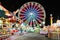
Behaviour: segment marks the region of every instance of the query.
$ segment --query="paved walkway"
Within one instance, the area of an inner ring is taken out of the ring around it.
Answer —
[[[14,40],[17,39],[20,36],[24,35],[24,34],[19,34],[19,35],[11,35],[10,37],[4,40]],[[26,33],[25,33],[26,34]]]
[[[7,40],[53,40],[48,38],[49,37],[46,37],[43,35],[38,34],[34,33],[26,33],[28,34],[24,34],[20,35],[22,34],[18,35],[13,35],[6,39]]]
[[[45,37],[45,35],[36,34],[36,33],[29,33],[22,36],[19,36],[16,40],[58,40],[58,39],[50,39],[51,38]],[[60,40],[60,39],[59,40]]]
[[[22,36],[20,36],[15,40],[52,40],[50,39],[49,39],[43,35],[33,33],[29,33]]]

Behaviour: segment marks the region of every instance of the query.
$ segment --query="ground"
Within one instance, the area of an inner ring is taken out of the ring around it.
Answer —
[[[26,34],[17,38],[16,40],[52,40],[50,39],[49,39],[43,35],[38,34],[34,33],[30,33]]]
[[[20,35],[14,35],[10,36],[10,38],[5,39],[7,40],[54,40],[56,39],[51,39],[45,36],[46,35],[42,35],[35,33],[28,33]],[[57,38],[56,40],[58,40]]]

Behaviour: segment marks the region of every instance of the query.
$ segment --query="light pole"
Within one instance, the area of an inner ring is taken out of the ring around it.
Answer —
[[[50,24],[52,27],[53,19],[52,14],[50,14]]]

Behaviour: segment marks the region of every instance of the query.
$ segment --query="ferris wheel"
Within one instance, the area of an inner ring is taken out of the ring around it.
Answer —
[[[23,23],[24,22],[31,26],[37,24],[41,24],[44,20],[45,22],[45,18],[46,14],[45,16],[45,11],[42,5],[36,2],[28,2],[23,5],[21,7],[19,11],[20,13],[19,12],[18,16],[22,21],[23,19]]]

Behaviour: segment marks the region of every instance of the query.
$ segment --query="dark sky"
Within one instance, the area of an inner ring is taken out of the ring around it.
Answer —
[[[46,25],[48,25],[50,21],[50,14],[53,14],[54,19],[53,17],[55,23],[58,18],[58,15],[60,17],[60,5],[59,7],[60,3],[59,0],[0,0],[3,6],[7,9],[12,12],[21,7],[24,3],[32,1],[40,3],[44,8],[46,12]],[[60,18],[59,18],[59,19],[60,19]]]

